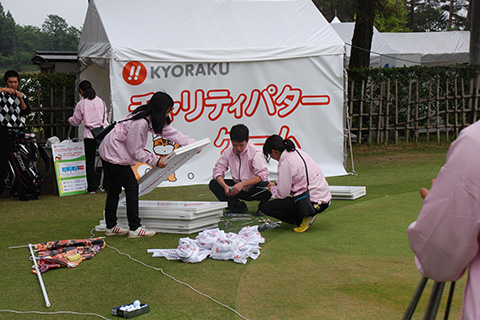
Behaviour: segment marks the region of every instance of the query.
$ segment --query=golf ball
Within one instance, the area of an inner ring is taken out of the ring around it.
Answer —
[[[135,300],[133,304],[135,308],[136,307],[139,307],[140,305],[140,301],[139,300]]]

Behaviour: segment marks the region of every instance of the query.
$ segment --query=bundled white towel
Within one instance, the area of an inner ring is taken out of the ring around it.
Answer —
[[[147,252],[152,253],[152,257],[164,257],[168,260],[180,260],[184,262],[191,263],[201,262],[208,257],[219,260],[232,260],[237,263],[245,264],[248,258],[257,259],[261,248],[259,244],[266,242],[258,230],[258,226],[248,227],[241,228],[239,234],[231,233],[226,233],[218,228],[205,230],[198,234],[195,239],[185,238],[179,239],[179,246],[175,249],[148,249]]]

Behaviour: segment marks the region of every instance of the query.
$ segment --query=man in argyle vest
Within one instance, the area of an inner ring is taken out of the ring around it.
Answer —
[[[6,87],[0,88],[0,195],[5,189],[5,180],[8,167],[8,160],[11,154],[14,142],[16,132],[20,131],[24,132],[25,122],[25,116],[32,112],[26,102],[26,97],[24,94],[17,90],[19,85],[20,77],[18,73],[12,69],[4,73],[4,80],[6,84]]]

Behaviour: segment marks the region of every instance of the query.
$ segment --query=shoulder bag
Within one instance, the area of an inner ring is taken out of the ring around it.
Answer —
[[[101,142],[110,131],[112,131],[116,124],[119,123],[133,119],[129,118],[128,119],[124,119],[117,122],[116,120],[105,127],[106,128],[100,127],[92,129],[91,130],[91,131],[94,137],[100,145]],[[149,123],[148,119],[145,117],[144,119]]]
[[[309,182],[308,171],[306,163],[304,159],[298,151],[299,150],[295,150],[304,162],[306,174],[307,184],[307,190],[299,195],[293,197],[297,211],[304,217],[308,216],[312,216],[316,214],[316,212],[314,208],[310,199],[309,192]]]
[[[100,143],[103,138],[112,130],[115,125],[115,122],[112,122],[114,123],[108,125],[104,128],[103,126],[95,127],[97,128],[92,128],[88,127],[88,128],[91,132],[94,138]],[[105,104],[104,106],[104,110],[102,124],[105,122],[106,106]],[[108,131],[105,130],[109,129],[108,130]]]

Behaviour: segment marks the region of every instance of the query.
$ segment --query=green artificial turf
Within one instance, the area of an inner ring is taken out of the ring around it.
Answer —
[[[32,273],[28,248],[13,248],[9,247],[54,240],[87,238],[101,218],[106,194],[84,195],[64,197],[42,195],[39,200],[24,202],[4,197],[0,200],[0,253],[1,287],[0,310],[35,311],[47,312],[68,311],[99,314],[106,318],[115,319],[110,308],[139,300],[150,305],[151,311],[137,319],[243,319],[236,313],[164,275],[168,274],[236,311],[248,319],[400,319],[404,312],[421,277],[415,267],[406,232],[408,225],[415,220],[422,203],[418,190],[427,187],[445,161],[447,146],[409,146],[355,149],[355,175],[327,178],[330,185],[367,186],[367,195],[356,200],[333,200],[330,208],[321,214],[308,232],[302,234],[294,233],[290,225],[282,224],[280,228],[261,232],[266,240],[258,260],[250,260],[245,264],[207,259],[194,265],[152,257],[146,250],[150,248],[177,248],[179,239],[187,235],[161,234],[145,239],[129,239],[125,236],[105,238],[108,246],[92,259],[82,262],[77,268],[52,270],[42,275],[52,307],[46,308],[36,275]],[[207,187],[201,186],[158,188],[141,199],[211,201],[216,200]],[[52,315],[19,314],[0,312],[0,319],[100,319],[96,316],[65,314]],[[459,318],[465,278],[457,282],[450,318]],[[231,221],[226,230],[236,232],[245,223],[261,223],[261,219],[251,216],[249,220]],[[422,319],[431,286],[429,283],[414,318]],[[149,268],[120,255],[111,246],[157,269]],[[256,203],[249,203],[249,213],[256,212]],[[445,292],[441,312],[446,297]]]

